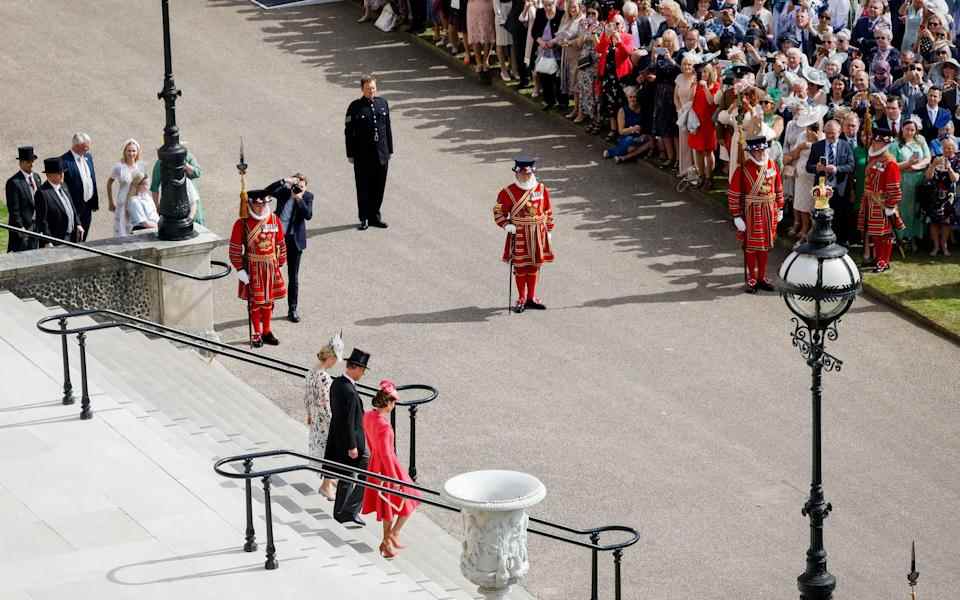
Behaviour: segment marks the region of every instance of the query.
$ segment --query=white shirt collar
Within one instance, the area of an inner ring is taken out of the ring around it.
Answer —
[[[81,163],[80,162],[84,157],[71,150],[71,154],[73,155],[74,159],[77,163]]]
[[[33,179],[32,173],[28,173],[24,171],[21,168],[20,172],[24,177],[26,179],[31,182]]]
[[[343,373],[344,377],[345,377],[355,386],[357,385],[358,381],[354,380],[345,370]]]

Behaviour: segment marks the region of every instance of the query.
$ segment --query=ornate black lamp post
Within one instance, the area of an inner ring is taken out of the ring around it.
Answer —
[[[788,307],[794,314],[793,346],[798,348],[812,370],[812,477],[810,495],[801,512],[810,519],[810,545],[806,555],[806,570],[797,579],[802,600],[830,600],[837,580],[827,569],[827,555],[823,540],[823,522],[833,508],[825,499],[822,483],[821,454],[821,377],[823,370],[840,370],[843,362],[824,351],[824,339],[837,340],[836,322],[850,307],[861,286],[859,271],[844,247],[836,244],[836,237],[831,227],[833,213],[828,204],[830,190],[822,181],[814,193],[819,196],[814,217],[814,229],[807,242],[794,250],[785,260],[780,269],[781,293]]]
[[[161,0],[164,43],[165,76],[163,90],[158,93],[158,99],[164,100],[166,116],[163,146],[158,149],[158,157],[161,162],[161,197],[159,211],[160,218],[158,231],[159,239],[173,241],[188,239],[196,235],[190,215],[190,204],[188,199],[184,166],[187,153],[186,148],[180,144],[179,128],[176,124],[175,107],[176,98],[183,92],[176,88],[172,72],[172,65],[168,0]]]

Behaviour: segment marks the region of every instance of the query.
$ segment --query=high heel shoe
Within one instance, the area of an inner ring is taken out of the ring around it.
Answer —
[[[334,501],[336,498],[335,492],[334,492],[329,495],[325,492],[325,490],[323,486],[322,486],[318,489],[318,493],[323,497],[329,501]]]
[[[399,543],[398,538],[395,536],[390,536],[391,544],[393,548],[398,550],[403,549],[405,549],[407,546]]]
[[[392,550],[390,545],[386,543],[381,543],[379,547],[379,552],[383,558],[390,559],[396,557],[396,553]]]

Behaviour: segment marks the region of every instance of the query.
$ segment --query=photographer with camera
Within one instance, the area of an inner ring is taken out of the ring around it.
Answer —
[[[277,199],[276,212],[280,220],[284,234],[287,254],[288,287],[287,291],[288,311],[288,321],[298,323],[301,319],[298,309],[299,273],[301,256],[306,247],[305,221],[311,220],[313,213],[313,194],[307,190],[307,178],[299,172],[291,176],[277,181],[268,186],[265,191],[268,195]]]

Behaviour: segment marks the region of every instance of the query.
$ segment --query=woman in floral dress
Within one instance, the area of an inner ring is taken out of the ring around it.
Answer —
[[[307,375],[304,399],[306,411],[306,422],[309,427],[308,454],[321,460],[324,456],[331,416],[330,405],[330,389],[333,379],[327,370],[342,360],[344,348],[342,337],[338,334],[317,352],[318,363]],[[335,500],[335,481],[325,477],[319,489],[320,494],[329,500]]]

